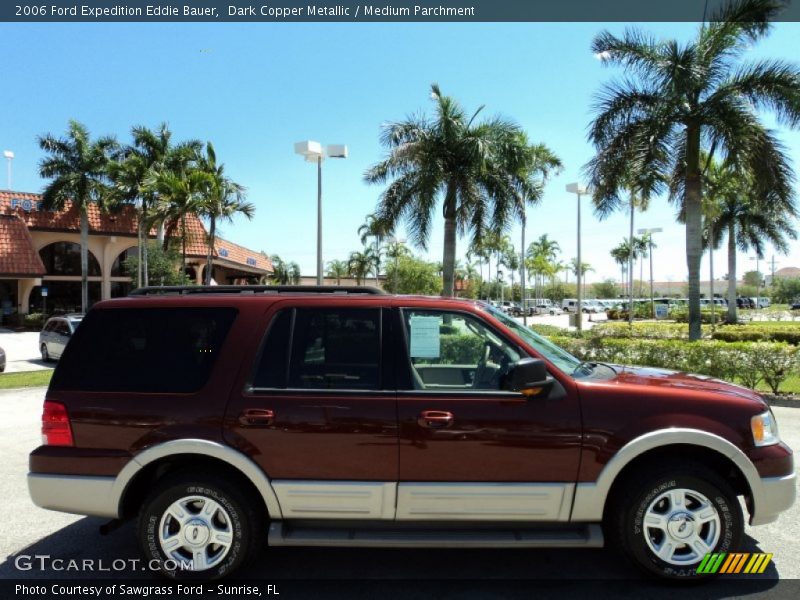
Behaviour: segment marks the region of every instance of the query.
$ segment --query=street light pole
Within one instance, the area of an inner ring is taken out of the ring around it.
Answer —
[[[317,198],[317,250],[316,254],[317,272],[317,285],[322,287],[323,283],[322,245],[322,162],[323,158],[321,154],[317,157],[318,191]]]
[[[12,189],[12,161],[15,156],[14,151],[6,150],[2,153],[7,160],[7,188],[10,192]]]
[[[582,331],[582,290],[581,288],[583,276],[581,249],[581,196],[590,193],[588,188],[576,182],[568,184],[566,187],[567,192],[576,194],[577,198],[577,255],[576,274],[577,292],[576,315],[576,330]]]
[[[318,286],[323,286],[322,234],[322,164],[325,154],[330,158],[347,158],[348,154],[348,149],[346,145],[337,144],[328,146],[324,153],[320,143],[311,140],[294,143],[294,149],[295,153],[303,156],[307,162],[317,162],[318,183],[317,190],[317,221],[316,282]]]
[[[655,318],[654,297],[654,286],[653,263],[653,234],[662,232],[663,228],[649,228],[645,229],[640,229],[636,232],[640,235],[648,235],[650,270],[650,287],[651,313],[652,317]]]

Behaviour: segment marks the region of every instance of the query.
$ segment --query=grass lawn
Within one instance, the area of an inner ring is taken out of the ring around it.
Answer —
[[[6,389],[32,387],[42,387],[48,385],[53,373],[52,369],[41,370],[13,373],[9,373],[0,375],[0,389]]]

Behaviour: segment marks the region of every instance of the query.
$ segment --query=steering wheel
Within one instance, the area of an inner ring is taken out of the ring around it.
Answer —
[[[473,379],[473,383],[472,387],[476,389],[480,389],[482,383],[486,372],[487,372],[487,365],[489,357],[491,353],[491,346],[489,342],[484,342],[484,346],[481,358],[478,361]]]

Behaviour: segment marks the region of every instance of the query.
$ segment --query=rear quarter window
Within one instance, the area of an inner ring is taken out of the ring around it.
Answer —
[[[209,378],[226,336],[238,312],[233,308],[183,308],[122,309],[95,310],[89,313],[71,339],[56,369],[51,384],[51,390],[159,393],[193,393],[203,387]]]

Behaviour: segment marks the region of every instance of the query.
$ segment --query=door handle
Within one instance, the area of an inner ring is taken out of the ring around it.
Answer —
[[[270,409],[259,409],[251,408],[242,411],[239,416],[239,423],[244,426],[267,426],[271,424],[274,419],[274,411]]]
[[[433,429],[438,429],[445,428],[451,425],[454,419],[454,415],[450,411],[426,410],[421,412],[417,421],[420,426],[423,427]]]

